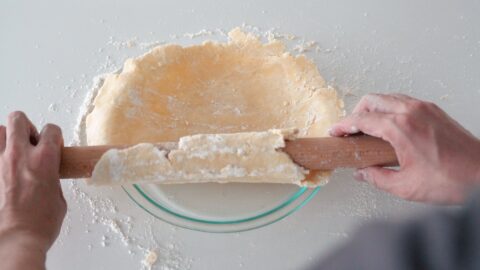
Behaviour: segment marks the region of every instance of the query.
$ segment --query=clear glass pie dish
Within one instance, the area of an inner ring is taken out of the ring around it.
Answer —
[[[135,203],[147,212],[159,219],[177,226],[193,230],[216,233],[227,233],[245,231],[259,228],[274,223],[295,212],[309,202],[315,195],[321,187],[311,189],[294,185],[276,184],[237,184],[233,183],[225,184],[210,183],[212,184],[192,184],[172,185],[150,184],[138,184],[122,186],[124,190]]]

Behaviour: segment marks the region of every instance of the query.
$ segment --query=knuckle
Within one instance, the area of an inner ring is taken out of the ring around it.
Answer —
[[[413,100],[409,102],[408,108],[408,112],[411,113],[423,112],[429,109],[433,103],[429,102],[422,101],[418,100]]]
[[[408,103],[407,108],[407,114],[416,115],[434,114],[439,112],[440,111],[441,111],[440,107],[434,103],[433,102],[417,100],[413,100]]]
[[[414,120],[414,119],[411,115],[407,114],[400,114],[393,116],[393,121],[397,127],[398,126],[401,129],[407,129],[407,130],[414,126],[413,122]]]
[[[20,111],[15,111],[11,112],[8,116],[9,119],[14,120],[20,118],[26,118],[26,116],[24,112]]]
[[[46,124],[44,128],[46,129],[44,130],[48,130],[56,133],[61,133],[61,131],[60,127],[54,124],[50,123]]]

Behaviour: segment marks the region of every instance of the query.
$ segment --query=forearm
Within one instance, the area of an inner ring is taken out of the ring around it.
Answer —
[[[457,209],[453,211],[439,211],[424,215],[420,218],[406,223],[380,223],[372,224],[359,232],[350,242],[346,244],[336,253],[308,269],[317,270],[344,270],[348,269],[367,270],[380,270],[387,269],[392,270],[415,269],[429,270],[448,269],[480,269],[480,193],[475,193],[472,200],[462,209]]]
[[[26,235],[20,235],[15,233],[0,232],[0,255],[1,269],[10,270],[24,269],[41,270],[45,269],[46,253],[46,248],[38,241]]]
[[[477,143],[476,147],[479,159],[476,160],[477,164],[475,165],[476,169],[476,174],[475,183],[476,185],[480,185],[480,138],[477,138]]]

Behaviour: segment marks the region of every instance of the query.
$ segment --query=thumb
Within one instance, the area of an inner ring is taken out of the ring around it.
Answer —
[[[395,179],[398,173],[398,171],[391,169],[384,168],[382,167],[375,166],[356,170],[354,174],[354,178],[360,181],[365,181],[371,184],[380,189],[392,193],[394,187],[397,183]]]

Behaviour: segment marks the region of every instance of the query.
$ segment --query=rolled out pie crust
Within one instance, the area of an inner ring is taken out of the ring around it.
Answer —
[[[184,47],[177,45],[166,45],[155,48],[143,56],[127,60],[121,72],[107,76],[94,101],[94,108],[87,117],[86,124],[87,144],[92,145],[115,144],[140,144],[131,148],[107,152],[98,163],[89,184],[119,184],[137,182],[182,183],[209,182],[289,183],[307,186],[315,186],[327,182],[330,172],[318,171],[309,171],[295,164],[282,149],[285,137],[317,137],[328,136],[327,129],[343,116],[343,102],[332,87],[327,86],[314,64],[303,55],[295,56],[285,52],[284,44],[279,41],[263,43],[253,35],[234,29],[229,34],[230,40],[226,43],[209,41],[199,45]],[[179,141],[178,148],[168,153],[157,148],[152,144],[164,141]]]

